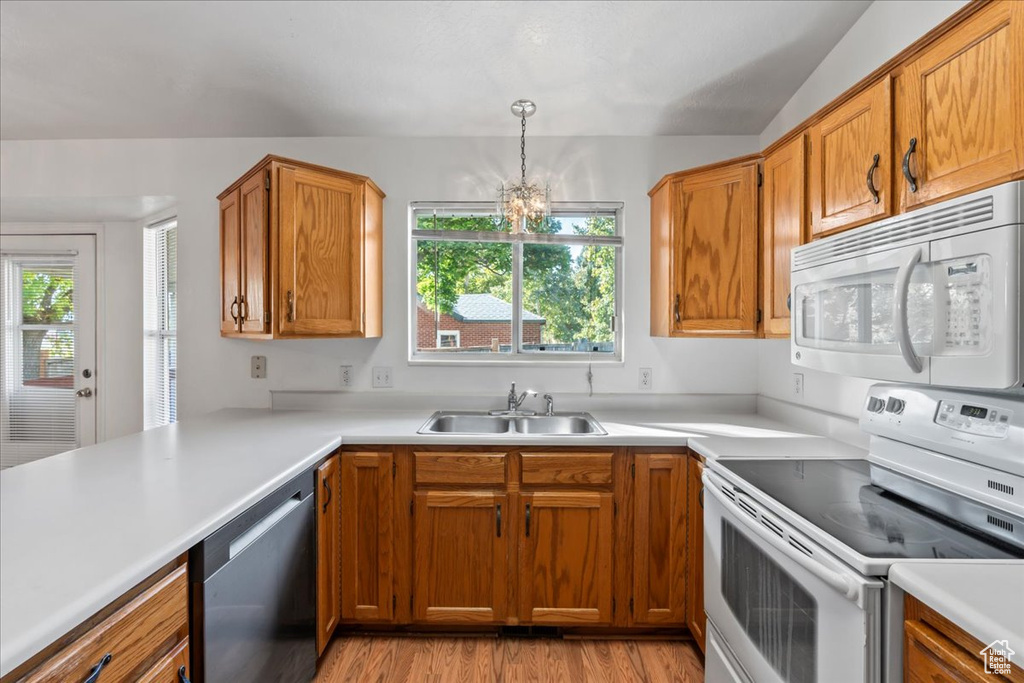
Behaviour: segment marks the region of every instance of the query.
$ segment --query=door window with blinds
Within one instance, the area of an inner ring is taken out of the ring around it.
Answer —
[[[620,203],[554,203],[550,217],[511,226],[492,204],[415,202],[412,206],[412,244],[410,360],[459,363],[516,361],[617,360],[622,359],[622,236]]]
[[[94,237],[78,235],[5,235],[0,246],[0,308],[4,320],[0,341],[0,467],[11,467],[95,442],[95,405],[92,399],[95,382],[95,274]]]
[[[144,423],[146,429],[176,422],[176,331],[177,309],[176,286],[176,245],[177,219],[171,219],[145,228],[144,243]]]

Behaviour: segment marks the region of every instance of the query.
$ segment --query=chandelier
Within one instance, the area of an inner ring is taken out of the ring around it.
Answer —
[[[535,183],[528,183],[526,177],[526,154],[525,149],[526,119],[536,113],[536,104],[530,100],[518,99],[511,106],[512,114],[521,119],[521,178],[519,184],[501,185],[498,197],[498,211],[511,226],[513,232],[519,232],[523,226],[523,222],[535,222],[550,215],[550,189],[548,185],[542,187]]]

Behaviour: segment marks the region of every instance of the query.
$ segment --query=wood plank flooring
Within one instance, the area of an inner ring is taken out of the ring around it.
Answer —
[[[580,640],[467,637],[361,636],[339,636],[331,642],[320,663],[315,683],[344,683],[370,681],[377,683],[405,682],[440,683],[457,682],[604,683],[648,682],[657,683],[703,683],[703,658],[692,641],[630,640]]]

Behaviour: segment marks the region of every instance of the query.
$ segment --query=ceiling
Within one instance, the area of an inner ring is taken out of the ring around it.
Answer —
[[[520,96],[535,99],[539,109],[528,130],[541,135],[634,135],[759,134],[825,56],[870,4],[870,0],[829,1],[677,2],[612,1],[566,2],[28,2],[5,0],[0,5],[0,139],[324,136],[475,136],[519,134],[508,105]]]

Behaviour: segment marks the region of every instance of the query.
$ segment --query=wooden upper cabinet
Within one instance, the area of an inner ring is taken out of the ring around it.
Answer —
[[[686,622],[695,640],[703,653],[705,649],[706,627],[706,616],[704,606],[704,584],[703,580],[704,552],[703,514],[704,500],[702,476],[703,465],[696,457],[689,457],[687,467],[687,495],[688,499],[687,524],[687,575]]]
[[[763,166],[762,223],[763,284],[762,289],[763,331],[766,337],[788,337],[790,333],[790,286],[791,250],[805,241],[806,232],[805,153],[805,137],[801,135],[765,158]]]
[[[415,495],[413,620],[421,623],[482,624],[503,623],[507,617],[509,514],[507,493],[491,491],[417,491]]]
[[[634,521],[633,619],[635,623],[647,625],[681,625],[685,623],[686,571],[688,560],[686,544],[687,480],[687,456],[666,454],[637,454],[635,458]]]
[[[232,334],[240,331],[240,321],[239,317],[241,288],[241,241],[239,196],[241,191],[237,188],[220,198],[221,301],[221,334]]]
[[[897,80],[896,97],[897,136],[894,162],[901,165],[897,185],[904,210],[1024,176],[1024,2],[995,2],[981,9],[906,65]],[[905,158],[907,169],[901,169]]]
[[[382,229],[383,192],[367,177],[269,155],[221,194],[222,335],[255,338],[334,337],[379,337],[382,333],[383,294]]]
[[[531,624],[567,626],[608,625],[612,620],[613,567],[612,562],[613,522],[613,493],[592,491],[542,492],[521,494],[521,535],[519,584],[521,621]]]
[[[340,457],[341,491],[341,615],[343,619],[361,621],[389,621],[393,618],[396,598],[394,587],[394,490],[395,462],[393,453],[363,452],[343,452]]]
[[[810,129],[808,161],[812,235],[817,236],[857,226],[892,215],[891,168],[892,130],[891,77],[886,75],[876,84],[855,96],[828,114]]]
[[[667,178],[652,191],[652,334],[658,336],[755,336],[757,329],[758,266],[757,261],[758,224],[757,215],[757,158],[749,158],[702,171],[683,173]]]
[[[244,181],[239,189],[240,197],[240,246],[241,262],[240,281],[242,286],[239,312],[241,332],[261,334],[270,332],[270,312],[268,299],[269,275],[269,229],[268,200],[270,175],[268,170],[263,174],[256,174]]]
[[[317,469],[316,505],[317,517],[317,628],[316,637],[318,653],[322,653],[341,617],[340,581],[341,577],[340,566],[341,557],[340,538],[340,498],[339,455],[333,455]]]

